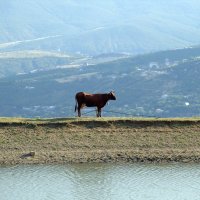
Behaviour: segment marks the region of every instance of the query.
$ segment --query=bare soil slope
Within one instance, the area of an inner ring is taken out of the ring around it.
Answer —
[[[6,118],[0,120],[0,164],[45,163],[91,162],[116,162],[120,161],[131,162],[169,162],[173,161],[184,162],[200,162],[200,120],[191,118],[189,119],[153,119],[113,118],[107,118],[97,119],[87,118],[79,119],[75,118],[61,119],[53,119],[39,120]]]

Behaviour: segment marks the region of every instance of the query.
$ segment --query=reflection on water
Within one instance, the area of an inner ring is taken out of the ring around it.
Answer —
[[[48,166],[40,165],[26,166],[4,167],[0,167],[0,200],[78,200],[82,199],[93,200],[133,200],[181,200],[194,200],[200,198],[200,165],[195,164],[193,165],[185,164],[155,165],[151,164],[146,165],[138,164],[74,164],[72,165],[52,165]]]

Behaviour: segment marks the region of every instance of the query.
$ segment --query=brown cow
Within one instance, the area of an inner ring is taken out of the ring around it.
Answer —
[[[81,108],[85,107],[97,107],[97,117],[101,117],[101,109],[105,106],[109,99],[110,100],[116,100],[116,98],[114,92],[107,93],[103,94],[91,94],[83,92],[80,92],[76,94],[75,98],[76,100],[75,111],[75,113],[78,107],[78,116],[81,117]]]

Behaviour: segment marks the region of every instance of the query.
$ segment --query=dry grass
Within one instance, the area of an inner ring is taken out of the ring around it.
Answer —
[[[196,162],[200,162],[200,121],[198,118],[176,119],[159,119],[139,118],[135,119],[131,118],[104,118],[100,119],[94,118],[82,118],[36,119],[2,118],[0,120],[0,164],[35,163],[45,163],[86,162],[109,162],[113,161],[150,162],[173,161]],[[35,156],[29,156],[29,152],[35,152]]]

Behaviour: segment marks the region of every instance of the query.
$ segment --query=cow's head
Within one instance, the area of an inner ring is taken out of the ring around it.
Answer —
[[[116,100],[116,97],[114,91],[111,91],[109,94],[109,99],[112,100]]]

